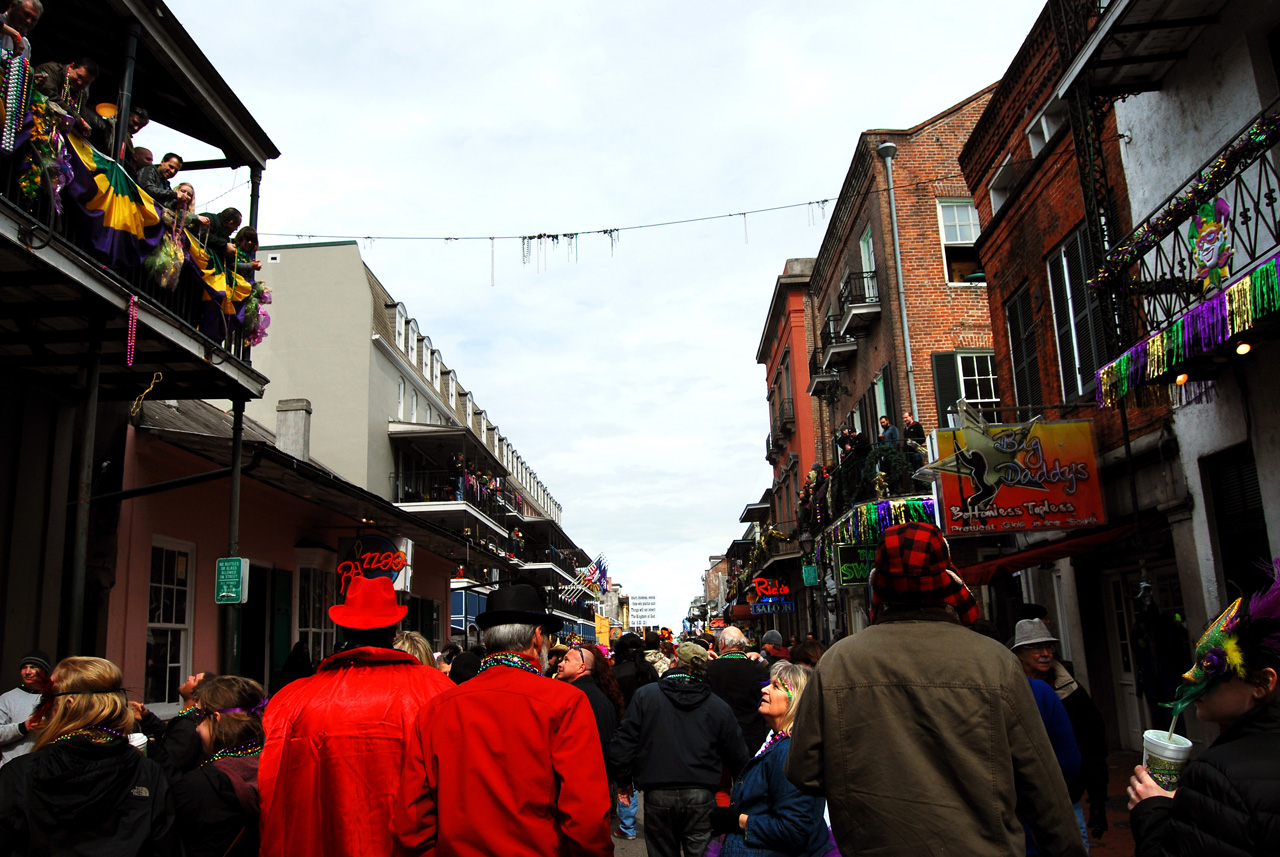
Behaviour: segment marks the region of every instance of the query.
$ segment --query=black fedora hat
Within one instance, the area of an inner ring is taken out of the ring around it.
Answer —
[[[516,584],[495,590],[488,595],[486,609],[475,620],[481,631],[498,625],[513,624],[536,625],[551,633],[559,631],[563,626],[563,620],[547,612],[540,590],[527,584]]]

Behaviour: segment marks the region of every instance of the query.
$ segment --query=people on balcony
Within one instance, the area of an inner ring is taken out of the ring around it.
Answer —
[[[232,241],[232,236],[236,234],[242,222],[241,212],[234,208],[227,208],[218,213],[206,212],[199,215],[208,220],[208,225],[200,234],[201,241],[209,251],[218,253],[230,261],[236,258],[236,246]]]
[[[165,206],[171,205],[177,195],[169,182],[181,169],[184,163],[182,157],[172,152],[165,154],[160,163],[143,167],[138,172],[138,184],[144,190],[157,202]]]
[[[236,273],[251,283],[255,281],[255,272],[261,270],[261,262],[255,258],[259,245],[257,231],[252,227],[243,227],[236,234],[234,244],[236,251]]]
[[[43,6],[40,0],[12,0],[4,13],[0,13],[0,55],[20,55],[29,61],[31,57],[31,42],[27,34],[35,27],[43,13]]]
[[[205,227],[209,225],[206,216],[194,214],[195,198],[194,188],[190,183],[182,182],[174,190],[175,195],[170,204],[166,205],[163,214],[166,224],[172,227],[176,221],[181,228],[192,228]]]
[[[33,69],[33,81],[35,89],[48,98],[53,106],[67,115],[73,121],[73,130],[87,138],[99,119],[89,106],[90,86],[99,74],[98,64],[91,58],[85,57],[69,63],[46,62]]]
[[[833,444],[835,448],[835,453],[836,461],[839,462],[852,455],[854,450],[854,436],[851,429],[846,425],[835,436],[833,440]]]
[[[153,165],[153,153],[149,148],[141,147],[136,147],[133,151],[131,161],[132,173],[136,182],[142,169]]]
[[[926,441],[925,431],[922,424],[917,421],[911,413],[903,412],[903,437],[906,444],[906,455],[914,473],[924,465],[924,453]]]
[[[887,416],[881,416],[880,421],[881,433],[880,431],[879,441],[881,445],[886,445],[897,446],[901,441],[901,436],[897,427],[893,425]]]

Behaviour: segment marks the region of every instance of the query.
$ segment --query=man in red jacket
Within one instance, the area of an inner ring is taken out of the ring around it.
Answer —
[[[394,853],[391,824],[400,783],[403,759],[418,712],[426,701],[454,685],[438,670],[420,664],[413,656],[392,648],[395,626],[405,617],[408,607],[397,604],[391,579],[383,577],[353,577],[349,583],[345,603],[329,608],[330,618],[343,629],[348,646],[321,662],[315,675],[289,683],[273,697],[263,716],[266,738],[257,774],[261,803],[261,857],[389,857]]]
[[[455,857],[554,857],[581,857],[614,854],[609,825],[610,801],[601,745],[593,712],[585,694],[573,685],[544,677],[549,635],[562,628],[562,620],[546,612],[537,588],[520,583],[493,591],[477,620],[488,654],[477,676],[422,707],[408,750],[396,826],[397,840],[407,854],[446,854]]]

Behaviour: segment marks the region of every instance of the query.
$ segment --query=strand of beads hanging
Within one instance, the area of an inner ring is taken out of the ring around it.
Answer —
[[[719,659],[746,659],[749,657],[744,653],[736,651],[720,654]]]
[[[202,763],[200,767],[213,763],[222,758],[239,758],[257,756],[262,751],[262,745],[256,742],[252,742],[238,747],[221,750],[217,752],[209,759]]]
[[[115,730],[101,726],[91,726],[75,730],[55,739],[54,743],[64,741],[75,737],[84,736],[98,743],[104,743],[115,738],[124,739],[125,735]]]
[[[790,736],[790,731],[783,732],[775,732],[756,754],[756,757],[762,756],[772,748],[777,743],[781,740]]]
[[[541,672],[532,665],[522,656],[511,653],[498,653],[484,657],[477,675],[494,666],[505,666],[523,670],[537,676],[541,676]]]

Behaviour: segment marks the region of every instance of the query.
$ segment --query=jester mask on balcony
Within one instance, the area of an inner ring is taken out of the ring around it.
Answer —
[[[1228,244],[1227,224],[1230,217],[1230,205],[1226,200],[1219,198],[1212,204],[1206,202],[1200,206],[1188,228],[1188,237],[1194,261],[1197,267],[1196,276],[1203,281],[1205,290],[1218,286],[1230,276],[1229,265],[1234,252]]]

